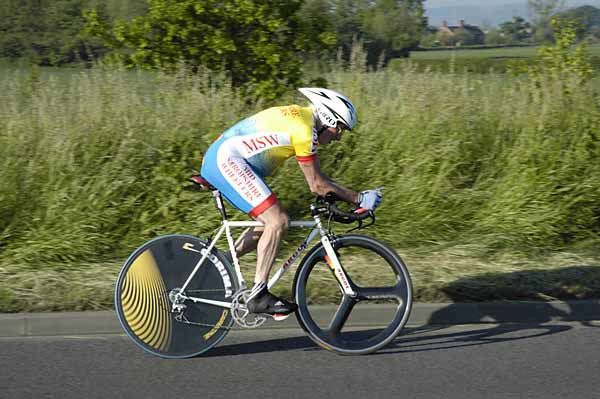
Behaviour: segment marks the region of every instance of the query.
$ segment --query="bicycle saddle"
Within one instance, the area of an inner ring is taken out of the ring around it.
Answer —
[[[218,190],[213,186],[205,179],[202,176],[198,175],[193,175],[189,180],[198,186],[198,188],[203,189],[208,189],[212,191]]]

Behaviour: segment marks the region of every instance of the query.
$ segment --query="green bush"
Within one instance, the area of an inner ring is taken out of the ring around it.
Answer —
[[[112,50],[110,58],[127,66],[149,69],[175,69],[181,62],[193,69],[205,68],[214,71],[226,70],[235,86],[246,86],[248,93],[264,99],[273,99],[282,93],[287,86],[296,84],[300,77],[300,60],[297,55],[295,28],[298,23],[295,13],[301,2],[297,0],[282,2],[278,0],[258,1],[249,0],[238,2],[179,0],[149,0],[148,12],[129,21],[117,20],[113,25],[102,20],[96,10],[85,13],[87,21],[86,32],[103,40]]]

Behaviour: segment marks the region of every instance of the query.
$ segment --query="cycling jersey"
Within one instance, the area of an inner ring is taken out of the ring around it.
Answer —
[[[255,217],[276,202],[276,198],[262,177],[270,175],[290,157],[295,156],[298,162],[311,162],[316,158],[317,134],[314,124],[312,108],[291,105],[270,108],[241,121],[223,133],[208,149],[204,158],[201,175],[217,188],[237,208]]]

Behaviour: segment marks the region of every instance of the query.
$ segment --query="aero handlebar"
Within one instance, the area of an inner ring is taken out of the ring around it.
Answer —
[[[317,199],[317,202],[323,204],[328,204],[328,209],[332,217],[332,219],[339,223],[348,224],[355,222],[361,222],[364,220],[369,218],[374,219],[374,215],[373,211],[362,208],[356,209],[350,212],[343,211],[338,208],[335,203],[341,199],[334,192],[330,192],[324,197],[319,196]]]

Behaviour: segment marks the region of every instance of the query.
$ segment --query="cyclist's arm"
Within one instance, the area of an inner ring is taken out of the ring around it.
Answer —
[[[311,162],[300,162],[298,163],[305,177],[310,189],[314,194],[323,196],[330,192],[334,192],[339,197],[345,201],[355,204],[358,204],[359,200],[359,193],[346,188],[336,183],[322,172],[320,169],[320,161],[316,157]]]

